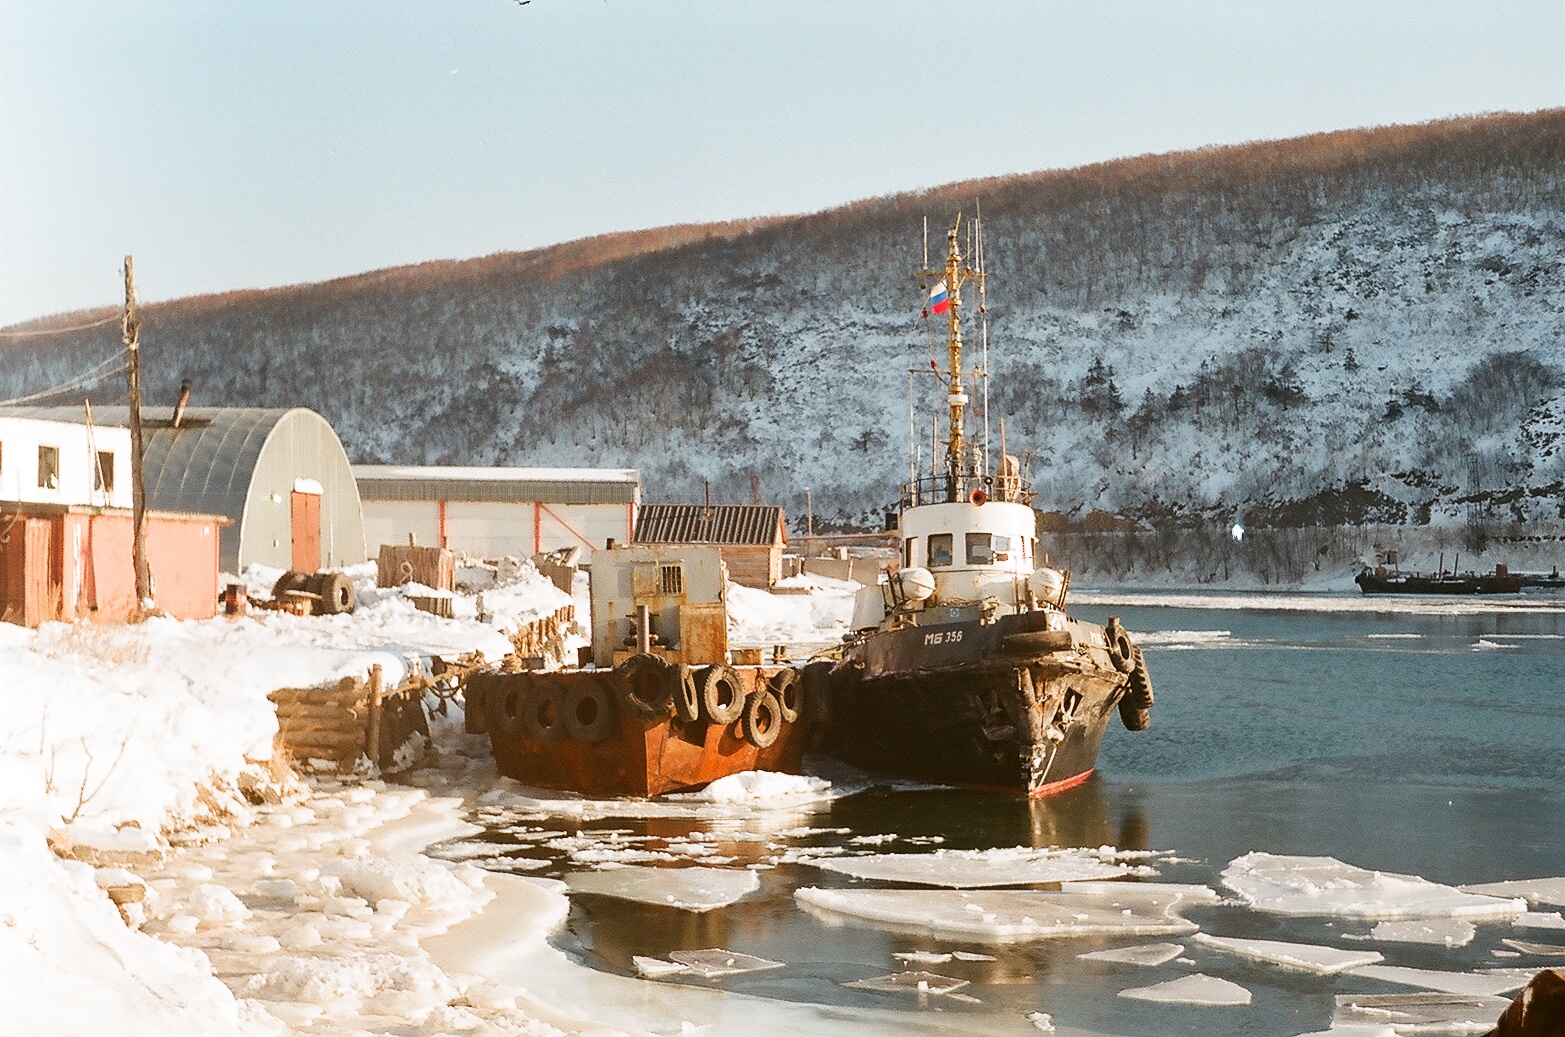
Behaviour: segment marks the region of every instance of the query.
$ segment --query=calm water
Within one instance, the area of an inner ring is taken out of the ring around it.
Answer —
[[[653,851],[696,833],[737,866],[777,856],[777,845],[927,853],[936,837],[944,847],[1079,846],[1171,851],[1177,859],[1158,863],[1161,880],[1218,885],[1221,868],[1249,850],[1333,856],[1351,864],[1462,884],[1565,873],[1565,601],[1533,597],[1507,607],[1388,602],[1378,612],[1358,598],[1136,596],[1133,603],[1085,592],[1071,612],[1099,623],[1116,614],[1143,644],[1158,691],[1152,730],[1137,734],[1111,727],[1092,782],[1045,803],[958,791],[871,789],[808,812],[741,822],[529,819],[539,828],[619,834]],[[1328,1025],[1334,993],[1409,991],[1360,979],[1291,973],[1187,945],[1188,963],[1146,968],[1076,960],[1083,951],[1170,938],[1071,939],[993,947],[887,933],[866,924],[831,924],[797,908],[791,894],[799,885],[846,886],[852,880],[803,864],[782,864],[761,872],[762,890],[734,906],[701,915],[579,896],[560,944],[599,969],[630,973],[632,953],[665,957],[672,950],[719,946],[786,962],[786,969],[714,981],[710,984],[775,998],[913,1009],[913,997],[848,990],[840,983],[897,971],[891,953],[916,949],[985,951],[998,962],[934,965],[933,971],[970,980],[981,1009],[931,998],[926,1011],[1049,1011],[1058,1025],[1116,1034],[1294,1034]],[[1504,936],[1558,943],[1564,934],[1485,923],[1467,948],[1344,942],[1342,933],[1367,933],[1367,923],[1268,916],[1227,905],[1185,911],[1206,932],[1380,950],[1391,964],[1454,970],[1542,963],[1492,957]],[[1116,997],[1123,988],[1153,984],[1196,970],[1233,980],[1254,993],[1248,1007],[1155,1006]],[[515,855],[548,861],[536,874],[555,875],[583,867],[564,851],[525,841]],[[851,841],[876,834],[900,837],[878,848]]]

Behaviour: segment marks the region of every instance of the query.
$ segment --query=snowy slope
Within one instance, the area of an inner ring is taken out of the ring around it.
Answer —
[[[1255,524],[1463,519],[1471,505],[1500,518],[1558,518],[1565,479],[1565,362],[1559,301],[1565,288],[1565,111],[1323,135],[964,184],[754,225],[618,245],[594,262],[591,244],[389,271],[318,285],[177,302],[146,310],[150,397],[169,400],[188,376],[201,403],[315,406],[332,421],[356,461],[639,466],[652,499],[694,499],[707,479],[720,499],[749,499],[755,482],[798,517],[811,486],[819,528],[872,521],[907,470],[909,368],[926,368],[936,331],[919,318],[919,236],[926,215],[937,245],[956,210],[981,202],[988,232],[992,417],[1006,420],[1009,445],[1030,455],[1042,508],[1079,516],[1101,507],[1156,525],[1197,515],[1244,514]],[[114,347],[109,329],[0,353],[0,397],[36,388],[75,372]],[[928,454],[927,406],[915,434]]]

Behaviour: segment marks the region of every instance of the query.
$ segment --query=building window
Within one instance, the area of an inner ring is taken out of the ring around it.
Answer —
[[[665,595],[682,595],[684,591],[683,569],[681,565],[660,565],[659,570],[660,594]]]
[[[37,484],[39,488],[55,489],[59,488],[59,448],[51,446],[40,446],[38,453],[38,473]]]
[[[947,567],[952,566],[953,534],[934,534],[929,537],[928,541],[929,567]]]
[[[94,490],[112,494],[114,487],[114,470],[115,454],[111,451],[97,451],[96,456],[96,463],[94,473]]]

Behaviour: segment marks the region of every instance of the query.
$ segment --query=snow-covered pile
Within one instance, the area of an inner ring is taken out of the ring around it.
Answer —
[[[858,583],[814,575],[804,575],[779,582],[779,586],[790,585],[807,593],[774,594],[729,582],[727,592],[730,643],[736,646],[767,646],[780,644],[822,645],[838,642],[847,632],[852,619],[854,598],[860,587]]]
[[[281,687],[309,687],[381,666],[392,684],[432,657],[476,653],[495,661],[512,651],[507,628],[553,611],[571,600],[527,567],[501,588],[486,620],[443,619],[415,610],[400,591],[374,591],[372,566],[354,568],[362,603],[352,614],[308,618],[269,612],[191,622],[157,617],[137,625],[47,624],[37,631],[0,624],[0,799],[0,1002],[51,1013],[20,1032],[101,1033],[108,1018],[119,1033],[271,1033],[276,1021],[239,1003],[215,979],[202,953],[180,951],[126,926],[104,890],[115,886],[126,916],[173,940],[244,925],[206,953],[272,953],[353,921],[365,912],[418,917],[419,905],[440,904],[460,915],[474,911],[473,890],[452,881],[449,867],[387,866],[360,848],[308,875],[263,875],[271,884],[259,892],[323,914],[323,923],[276,934],[254,934],[254,912],[222,882],[180,880],[178,896],[138,879],[171,853],[170,840],[214,839],[258,819],[255,801],[287,794],[292,779],[270,761],[277,717],[266,693]],[[301,967],[296,983],[280,971],[257,996],[314,982],[347,990],[389,982],[370,964],[368,973]],[[267,597],[278,573],[255,568],[242,581],[260,598]],[[345,802],[334,832],[362,823],[374,809]],[[285,836],[280,850],[320,850],[320,837]],[[99,870],[54,856],[56,851],[98,864],[130,866]],[[269,813],[268,825],[285,827],[292,815]],[[27,989],[26,999],[2,993]]]

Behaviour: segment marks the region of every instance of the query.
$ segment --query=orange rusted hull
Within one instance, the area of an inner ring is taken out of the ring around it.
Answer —
[[[595,745],[569,738],[549,744],[522,735],[489,730],[496,763],[501,774],[529,785],[594,795],[647,797],[699,787],[728,775],[753,769],[799,773],[806,743],[805,718],[783,725],[775,742],[763,750],[743,738],[738,721],[724,725],[703,721],[683,722],[676,715],[653,721],[640,721],[621,711],[616,714],[616,730]],[[749,691],[776,673],[780,667],[736,667]],[[549,673],[550,679],[568,686],[570,681],[602,679],[602,671],[569,671]]]

